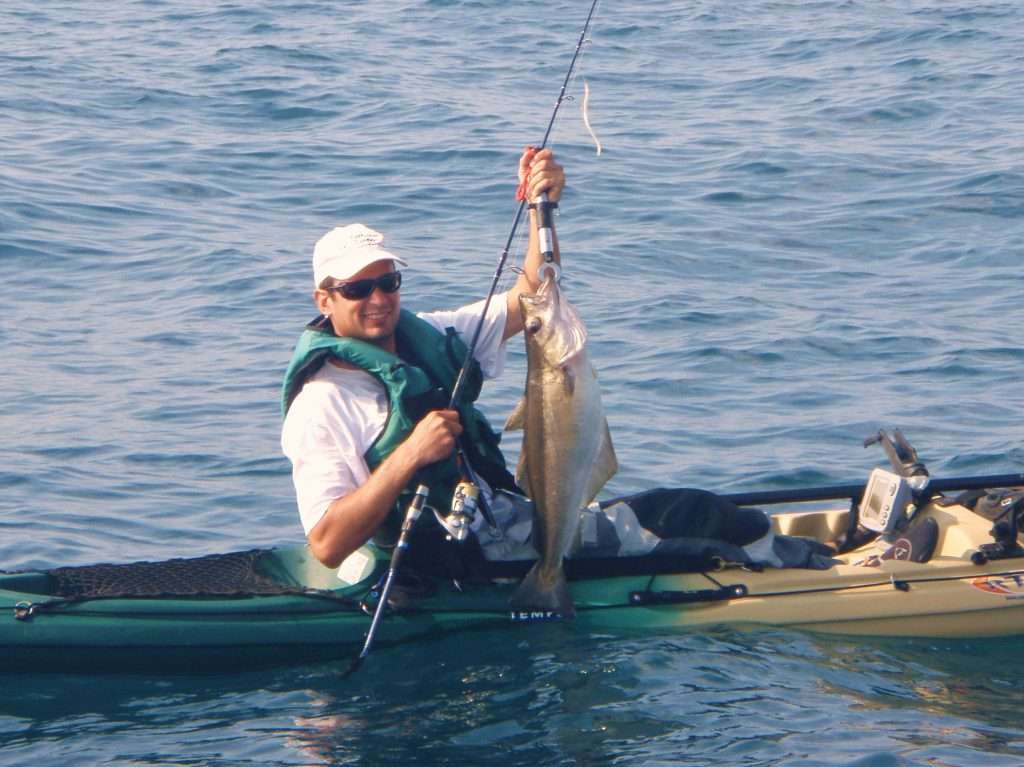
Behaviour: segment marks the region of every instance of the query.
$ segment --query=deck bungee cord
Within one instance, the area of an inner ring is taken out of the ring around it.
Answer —
[[[369,654],[384,613],[403,555],[410,545],[411,533],[424,508],[430,488],[421,482],[416,489],[403,521],[365,641],[361,651],[347,671],[346,676],[357,670]],[[519,203],[512,226],[498,260],[494,275],[466,354],[453,386],[447,409],[453,409],[458,401],[477,347],[491,302],[496,292],[521,220],[529,202],[520,190]],[[543,280],[546,272],[553,279],[558,280],[560,270],[555,262],[551,218],[553,205],[543,192],[535,204],[538,220],[538,242],[544,261],[537,277]],[[536,151],[546,147],[571,80],[599,1],[592,1],[542,140]],[[472,472],[459,445],[456,450],[458,462],[468,474]],[[468,520],[458,519],[452,527],[462,531],[463,537],[468,531]],[[482,506],[481,511],[488,516],[486,508]]]
[[[970,581],[979,578],[977,573],[934,576],[895,577],[891,573],[888,578],[878,575],[859,583],[844,583],[814,587],[798,587],[773,591],[752,591],[744,584],[723,584],[706,571],[699,574],[717,588],[711,589],[671,590],[658,590],[654,588],[654,581],[660,575],[653,575],[644,589],[630,592],[628,606],[662,606],[745,599],[767,599],[775,597],[788,597],[813,594],[837,593],[889,587],[902,592],[909,592],[914,585],[932,583],[947,583],[957,581]],[[997,572],[985,572],[984,578],[1012,578],[1024,575],[1024,570],[1016,569]],[[608,604],[596,609],[620,608],[620,604]]]

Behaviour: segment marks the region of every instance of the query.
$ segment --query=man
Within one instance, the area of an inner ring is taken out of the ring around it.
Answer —
[[[402,267],[406,260],[385,249],[383,235],[359,223],[335,228],[319,240],[314,250],[314,301],[321,315],[301,335],[284,381],[282,447],[292,464],[298,506],[311,551],[325,566],[336,567],[371,538],[383,546],[394,542],[414,487],[421,482],[430,488],[428,504],[444,515],[449,510],[457,484],[468,479],[477,485],[495,523],[486,525],[478,514],[472,535],[456,554],[445,542],[445,530],[427,514],[420,520],[405,561],[414,568],[432,574],[462,575],[471,560],[535,557],[530,545],[531,505],[518,491],[498,446],[498,436],[473,404],[484,378],[501,373],[507,339],[524,329],[518,295],[539,289],[540,254],[537,211],[531,207],[529,243],[520,274],[512,290],[492,298],[459,401],[449,410],[450,394],[483,311],[483,301],[453,311],[416,314],[401,310]],[[709,492],[684,489],[658,489],[581,510],[581,529],[594,532],[591,540],[581,531],[579,556],[613,556],[658,551],[675,557],[706,548],[708,539],[721,540],[727,561],[753,560],[780,566],[768,519],[760,510],[740,509]],[[545,191],[553,204],[560,200],[566,175],[550,150],[525,150],[519,161],[520,192],[532,201]],[[791,562],[806,562],[815,552],[799,544]],[[560,259],[554,230],[550,234],[556,262]],[[826,561],[796,566],[828,566]]]
[[[298,506],[311,551],[325,565],[334,567],[372,538],[393,540],[411,487],[422,480],[432,489],[429,504],[447,513],[456,483],[465,476],[482,481],[487,499],[493,489],[515,489],[493,432],[471,402],[479,392],[480,376],[496,376],[503,367],[506,340],[524,328],[518,295],[539,288],[538,271],[543,261],[538,244],[536,209],[529,209],[529,244],[519,277],[511,290],[492,299],[476,349],[466,395],[455,410],[446,408],[452,385],[484,307],[482,302],[454,311],[413,315],[400,309],[403,259],[385,249],[383,235],[359,224],[335,228],[318,241],[314,251],[314,302],[322,316],[303,333],[285,380],[282,448],[292,463]],[[560,200],[566,176],[550,150],[525,150],[518,163],[522,194],[534,201],[545,191],[553,204]],[[559,260],[557,240],[552,230],[555,259]],[[463,451],[456,455],[457,439]]]

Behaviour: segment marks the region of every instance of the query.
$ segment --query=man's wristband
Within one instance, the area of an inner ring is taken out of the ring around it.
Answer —
[[[547,206],[552,209],[556,209],[559,207],[558,202],[548,202]],[[531,210],[535,210],[539,207],[537,203],[529,203],[527,207]]]

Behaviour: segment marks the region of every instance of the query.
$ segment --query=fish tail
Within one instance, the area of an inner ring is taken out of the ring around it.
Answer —
[[[574,605],[564,573],[560,568],[553,583],[546,582],[541,577],[541,562],[537,562],[527,574],[510,599],[511,607],[522,610],[546,610],[555,612],[564,619],[574,618],[576,613]]]

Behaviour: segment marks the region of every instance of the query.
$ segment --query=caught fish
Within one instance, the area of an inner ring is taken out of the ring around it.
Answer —
[[[541,609],[553,611],[568,619],[576,614],[561,565],[575,537],[581,510],[619,469],[602,406],[597,378],[586,351],[586,329],[550,272],[535,295],[522,294],[519,302],[523,313],[528,365],[525,395],[507,421],[505,429],[523,428],[524,433],[516,480],[537,506],[532,537],[541,556],[515,592],[510,603],[518,609]]]

